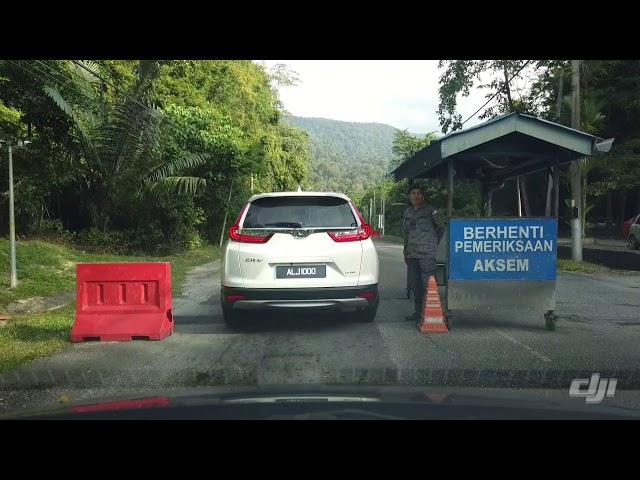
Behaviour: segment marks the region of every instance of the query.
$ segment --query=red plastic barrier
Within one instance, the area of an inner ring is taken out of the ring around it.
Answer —
[[[76,317],[71,333],[71,341],[76,342],[93,340],[108,341],[126,341],[138,339],[153,340],[161,340],[173,333],[174,325],[172,310],[171,264],[167,262],[160,263],[123,263],[77,264],[77,298]]]

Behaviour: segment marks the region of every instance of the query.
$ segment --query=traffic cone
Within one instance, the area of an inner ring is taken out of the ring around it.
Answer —
[[[440,298],[436,281],[434,276],[430,276],[423,301],[423,309],[422,320],[419,326],[419,330],[423,333],[448,333],[448,329],[445,321]]]

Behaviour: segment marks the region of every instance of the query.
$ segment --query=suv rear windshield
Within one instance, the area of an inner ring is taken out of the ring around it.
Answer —
[[[319,228],[346,227],[356,227],[357,223],[350,206],[346,200],[336,197],[267,197],[255,200],[251,203],[243,224],[243,228],[290,228],[313,227]]]

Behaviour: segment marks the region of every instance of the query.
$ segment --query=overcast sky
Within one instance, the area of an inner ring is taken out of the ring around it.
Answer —
[[[437,116],[439,68],[437,60],[421,61],[377,60],[371,61],[271,60],[265,62],[269,68],[281,62],[299,74],[300,82],[297,86],[280,88],[280,97],[286,110],[297,116],[327,118],[346,121],[384,123],[416,133],[441,132]],[[464,120],[484,104],[486,91],[474,89],[470,96],[459,100],[458,108]],[[481,121],[474,117],[464,127],[473,126]]]

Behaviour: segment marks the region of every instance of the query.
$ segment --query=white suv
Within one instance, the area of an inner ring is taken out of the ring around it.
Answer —
[[[372,230],[350,199],[345,195],[334,193],[298,191],[261,194],[252,196],[229,231],[229,238],[225,244],[221,266],[221,301],[225,323],[231,326],[237,325],[246,311],[260,309],[333,309],[339,311],[353,311],[357,320],[372,322],[375,317],[378,305],[378,256],[371,238]]]

